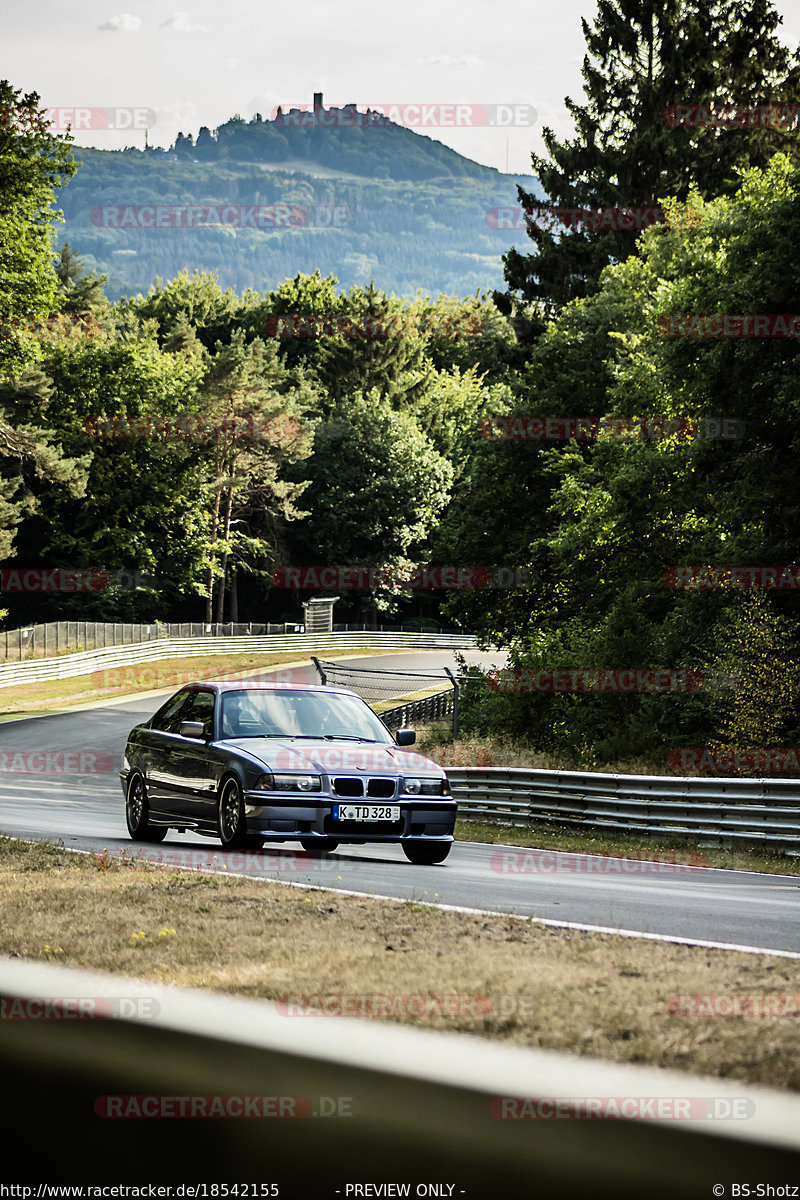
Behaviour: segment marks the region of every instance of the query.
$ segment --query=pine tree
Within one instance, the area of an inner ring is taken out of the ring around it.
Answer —
[[[548,208],[651,208],[669,194],[685,200],[693,184],[704,198],[733,193],[738,185],[737,167],[762,166],[780,149],[796,154],[797,128],[700,126],[680,122],[670,105],[757,105],[798,99],[798,63],[775,35],[781,19],[767,0],[598,0],[598,16],[593,26],[582,20],[587,49],[583,67],[585,102],[564,101],[575,122],[575,138],[561,142],[549,128],[542,133],[549,158],[532,155],[532,168],[548,198]],[[539,222],[534,211],[528,226],[537,251],[527,256],[512,248],[504,258],[508,294],[494,296],[502,310],[510,313],[513,300],[543,305],[548,311],[595,290],[603,267],[636,252],[636,229],[592,228],[583,227],[573,219],[558,237],[554,215]],[[519,188],[520,202],[529,213],[541,200]]]
[[[90,274],[85,272],[82,258],[73,252],[69,242],[65,242],[62,247],[59,261],[56,265],[56,271],[60,284],[63,311],[76,317],[98,316],[107,306],[103,288],[108,282],[108,274],[98,276],[94,271]]]
[[[410,408],[426,393],[433,376],[432,366],[426,355],[426,339],[421,336],[416,314],[399,309],[371,282],[367,289],[355,287],[348,293],[348,307],[352,320],[352,336],[325,338],[321,341],[318,372],[330,396],[338,402],[360,390],[365,392],[377,388],[383,398],[396,408]]]

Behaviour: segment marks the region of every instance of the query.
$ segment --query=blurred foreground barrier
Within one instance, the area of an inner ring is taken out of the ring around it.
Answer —
[[[3,1179],[35,1186],[42,1181],[65,1184],[205,1184],[194,1196],[279,1196],[283,1199],[392,1195],[483,1198],[584,1196],[631,1200],[732,1195],[731,1182],[785,1186],[800,1178],[800,1096],[722,1080],[516,1047],[488,1040],[347,1018],[285,1016],[273,1004],[200,991],[171,988],[52,965],[0,957],[0,1061],[5,1099]],[[104,996],[126,1015],[105,1019],[68,1019],[90,997],[97,1012]],[[567,1112],[592,1112],[589,1102],[605,1111],[633,1104],[638,1119],[571,1119]],[[366,1183],[395,1185],[397,1191],[352,1190]],[[279,1191],[241,1191],[243,1183],[265,1188],[277,1182]],[[52,1019],[34,1019],[48,997]],[[214,1183],[240,1186],[238,1192],[211,1189]],[[228,1116],[208,1109],[215,1096]],[[193,1118],[185,1109],[192,1097],[199,1101]]]
[[[518,768],[445,768],[461,814],[467,818],[513,822],[539,822],[679,837],[705,835],[788,846],[800,842],[800,780],[619,775],[587,772]]]
[[[21,683],[66,679],[98,671],[177,657],[246,653],[280,653],[295,651],[302,655],[318,650],[339,651],[378,647],[382,649],[468,650],[477,648],[477,638],[468,634],[388,633],[375,632],[337,632],[321,634],[290,634],[286,635],[172,638],[159,638],[151,641],[70,654],[55,658],[0,665],[0,688]]]

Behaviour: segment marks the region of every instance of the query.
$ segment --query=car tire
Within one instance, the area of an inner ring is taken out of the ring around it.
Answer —
[[[217,810],[217,827],[219,839],[224,849],[245,849],[248,845],[248,840],[242,788],[237,778],[230,776],[222,781],[219,792]]]
[[[150,822],[150,810],[144,780],[140,773],[136,772],[129,777],[126,795],[125,811],[127,828],[132,841],[158,843],[163,842],[168,828],[155,826]]]
[[[322,857],[326,854],[334,851],[338,848],[339,842],[330,838],[318,838],[312,839],[301,839],[301,844],[304,850],[313,857]]]
[[[418,865],[434,865],[443,862],[450,852],[453,843],[415,842],[405,842],[403,846],[404,853],[409,861]]]

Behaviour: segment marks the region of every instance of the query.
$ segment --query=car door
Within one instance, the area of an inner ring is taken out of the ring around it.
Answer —
[[[192,694],[190,689],[184,688],[168,700],[151,720],[149,727],[141,731],[139,738],[139,751],[137,764],[144,776],[151,805],[155,809],[171,813],[174,790],[172,755],[179,738],[181,714]]]
[[[177,736],[172,743],[169,754],[169,784],[172,794],[171,804],[193,824],[216,825],[216,797],[220,755],[211,751],[208,744],[214,741],[216,695],[211,689],[196,689],[180,712],[180,722]],[[202,738],[186,737],[180,734],[180,725],[187,721],[200,722],[204,728]]]

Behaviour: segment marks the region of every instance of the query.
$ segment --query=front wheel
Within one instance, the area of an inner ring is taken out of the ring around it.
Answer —
[[[404,853],[410,862],[420,865],[432,865],[441,863],[446,859],[453,843],[411,842],[403,843]]]
[[[149,804],[143,777],[136,772],[129,779],[126,797],[126,822],[129,834],[132,840],[140,842],[159,843],[163,841],[167,831],[166,827],[153,826],[150,820]]]
[[[218,834],[220,842],[225,849],[242,849],[247,847],[248,839],[242,789],[238,779],[230,777],[222,782],[218,802]]]

